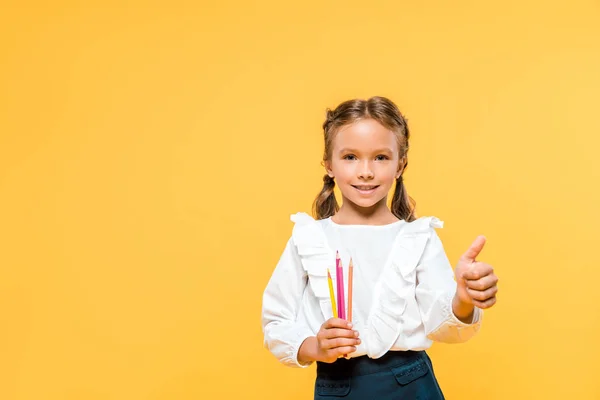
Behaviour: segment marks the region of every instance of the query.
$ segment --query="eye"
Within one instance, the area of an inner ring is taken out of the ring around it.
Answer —
[[[385,155],[379,155],[374,158],[378,161],[382,161],[390,159],[389,158],[389,157]]]
[[[356,160],[356,156],[352,154],[348,154],[344,156],[343,159],[353,161],[351,160]]]

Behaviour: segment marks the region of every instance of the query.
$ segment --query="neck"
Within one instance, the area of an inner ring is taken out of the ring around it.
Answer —
[[[398,218],[392,214],[391,210],[387,206],[387,196],[372,206],[367,208],[359,206],[344,198],[340,210],[331,218],[335,223],[352,225],[356,224],[363,225],[384,225],[398,221]]]

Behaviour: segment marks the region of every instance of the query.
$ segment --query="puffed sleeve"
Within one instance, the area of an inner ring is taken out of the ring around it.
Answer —
[[[263,295],[262,310],[262,325],[264,337],[264,345],[277,359],[285,365],[293,367],[306,367],[312,363],[302,364],[298,362],[298,350],[306,338],[314,335],[302,318],[299,318],[303,295],[308,281],[306,273],[302,267],[301,260],[294,242],[290,238],[269,281]]]
[[[440,239],[433,227],[421,260],[417,267],[417,277],[416,296],[427,337],[431,340],[448,343],[460,343],[469,340],[480,328],[482,317],[482,310],[475,307],[472,323],[468,324],[461,321],[454,315],[452,308],[452,300],[455,294],[457,285],[454,279],[454,274]]]

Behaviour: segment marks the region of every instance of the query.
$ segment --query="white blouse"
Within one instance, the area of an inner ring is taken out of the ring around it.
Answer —
[[[456,343],[467,341],[478,331],[482,318],[482,309],[475,308],[472,324],[461,323],[452,312],[452,302],[456,289],[453,271],[435,229],[444,226],[436,217],[423,217],[409,223],[403,220],[387,225],[339,225],[328,219],[316,220],[302,212],[291,216],[295,224],[292,234],[263,294],[262,323],[265,346],[286,366],[305,367],[311,364],[300,364],[297,359],[299,347],[307,337],[316,335],[324,322],[333,316],[326,270],[330,270],[334,288],[336,287],[335,258],[338,250],[343,265],[346,300],[348,291],[348,279],[347,275],[349,260],[353,259],[353,328],[360,333],[361,343],[349,357],[367,356],[378,359],[388,351],[424,350],[430,347],[433,341]]]

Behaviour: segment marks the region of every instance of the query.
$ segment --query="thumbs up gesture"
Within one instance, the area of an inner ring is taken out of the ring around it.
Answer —
[[[497,285],[498,279],[493,270],[491,265],[475,260],[484,247],[486,240],[484,236],[478,236],[465,253],[461,256],[455,269],[455,275],[457,283],[457,291],[455,297],[463,306],[469,305],[484,309],[492,307],[496,302]]]

